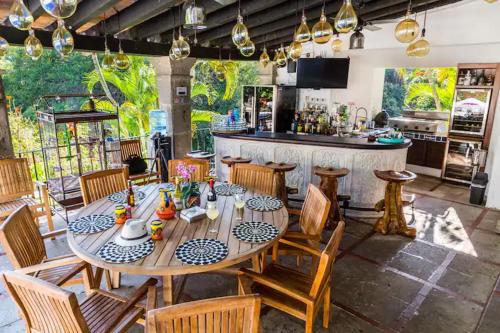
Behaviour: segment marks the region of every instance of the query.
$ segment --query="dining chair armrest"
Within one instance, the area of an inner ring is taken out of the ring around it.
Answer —
[[[308,235],[301,232],[293,231],[287,231],[283,237],[283,238],[288,239],[292,239],[309,240],[318,241],[322,238],[321,237],[320,235]]]
[[[18,269],[15,271],[24,274],[32,274],[36,272],[68,265],[80,264],[84,261],[76,256],[74,256],[64,258],[55,260],[49,260],[45,262],[27,267]]]
[[[157,283],[157,280],[153,278],[149,278],[146,282],[139,287],[129,299],[127,302],[121,304],[115,311],[113,316],[110,321],[109,319],[101,330],[103,332],[112,332],[115,327],[119,325],[128,312],[135,307],[140,300],[144,297],[144,295],[152,293],[150,290],[150,287],[155,287]],[[156,294],[156,287],[154,291]]]
[[[302,210],[294,208],[287,208],[288,213],[291,215],[301,216],[302,212]]]
[[[43,239],[52,238],[56,236],[58,236],[66,234],[67,230],[66,228],[62,229],[56,230],[46,233],[42,234],[41,236]]]
[[[241,271],[254,282],[265,286],[271,288],[306,304],[311,304],[315,301],[309,295],[301,291],[291,287],[281,282],[269,277],[264,274],[258,273],[246,268],[241,268]]]
[[[320,257],[322,253],[318,250],[306,244],[302,243],[295,242],[291,240],[285,239],[283,239],[283,238],[279,240],[280,243],[291,246],[295,248],[303,251],[315,256]]]

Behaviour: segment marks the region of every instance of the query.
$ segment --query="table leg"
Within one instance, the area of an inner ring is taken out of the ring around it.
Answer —
[[[174,300],[173,299],[173,276],[169,275],[167,275],[162,277],[163,281],[163,296],[164,306],[168,306],[173,304]]]
[[[117,289],[120,288],[121,274],[120,272],[113,272],[112,270],[111,275],[111,284],[113,289]]]
[[[266,257],[264,253],[260,253],[262,254],[258,254],[252,257],[252,267],[255,272],[262,273],[265,268],[266,261]]]
[[[285,173],[283,172],[277,172],[276,175],[276,188],[278,196],[286,207],[288,207],[288,196],[286,188]]]

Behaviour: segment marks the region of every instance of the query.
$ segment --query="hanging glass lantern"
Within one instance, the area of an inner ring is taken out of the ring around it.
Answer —
[[[363,49],[364,47],[364,42],[365,38],[363,34],[362,34],[360,30],[357,30],[351,35],[350,40],[350,49]]]
[[[179,60],[179,59],[175,53],[174,52],[174,48],[177,48],[177,41],[175,40],[173,40],[172,45],[169,52],[169,56],[171,60],[176,61],[174,60]]]
[[[10,23],[16,28],[22,30],[29,30],[34,20],[33,16],[27,7],[22,0],[14,0],[14,1],[10,9],[9,18]]]
[[[344,0],[343,4],[335,18],[335,29],[340,33],[348,33],[356,28],[358,23],[358,19],[355,11],[352,5],[351,0]]]
[[[237,18],[237,22],[233,28],[232,31],[232,40],[235,45],[239,48],[245,44],[249,38],[248,28],[244,25],[243,21],[243,17],[239,13]]]
[[[264,47],[259,59],[260,64],[264,67],[265,67],[269,64],[270,60],[270,58],[267,52],[267,49]]]
[[[243,56],[248,57],[252,56],[255,52],[255,44],[249,39],[248,39],[245,44],[243,44],[240,48],[240,52]]]
[[[29,30],[29,36],[25,39],[24,43],[26,54],[32,58],[32,60],[38,60],[41,56],[43,52],[43,47],[40,41],[35,35],[33,30]]]
[[[307,24],[307,19],[303,10],[301,21],[301,23],[295,32],[294,39],[296,41],[300,43],[304,43],[310,40],[311,38],[311,33]]]
[[[341,48],[343,44],[342,40],[339,38],[338,33],[336,37],[334,40],[333,39],[331,46],[333,53],[341,51]]]
[[[60,19],[67,18],[71,16],[75,13],[77,6],[79,0],[40,0],[41,5],[46,12],[52,16]]]
[[[58,20],[58,28],[55,29],[52,35],[52,43],[54,48],[59,54],[62,57],[69,55],[73,51],[74,47],[74,40],[71,34],[66,28],[63,20]]]
[[[496,0],[483,0],[486,2],[492,4],[498,1]]]
[[[223,82],[225,79],[225,75],[226,69],[222,61],[219,60],[219,63],[216,65],[214,70],[216,78],[221,82]]]
[[[108,47],[107,40],[107,36],[105,36],[105,50],[103,58],[101,64],[102,69],[106,70],[110,70],[113,68],[114,62],[114,57],[111,53]]]
[[[428,55],[430,51],[430,44],[422,35],[422,37],[408,46],[406,52],[408,56],[419,57],[424,57]]]
[[[121,40],[119,43],[119,52],[116,56],[114,60],[114,67],[118,69],[119,70],[125,71],[126,70],[130,67],[130,60],[128,56],[123,52],[121,45]]]
[[[313,26],[312,31],[312,38],[315,43],[320,44],[324,44],[328,42],[331,38],[333,34],[333,29],[329,22],[328,21],[323,8],[320,18],[320,20]]]
[[[2,57],[6,54],[9,47],[9,44],[7,40],[0,36],[0,57]]]
[[[177,41],[176,46],[173,50],[174,53],[179,60],[184,59],[188,57],[190,53],[190,47],[189,43],[186,42],[180,31],[179,32],[179,37]]]
[[[301,43],[297,41],[293,41],[290,45],[288,49],[288,55],[291,60],[296,61],[301,57],[302,51],[302,45]]]
[[[204,8],[201,6],[197,6],[196,0],[189,0],[184,3],[183,7],[184,15],[184,28],[188,29],[201,30],[206,29],[207,27],[204,22],[205,22],[205,17]]]
[[[276,63],[278,67],[282,67],[286,66],[287,62],[287,58],[285,53],[283,49],[283,47],[282,46],[277,54],[276,61]]]
[[[414,19],[410,17],[411,13],[410,10],[408,10],[405,18],[396,25],[394,34],[397,40],[402,43],[410,43],[416,39],[418,35],[420,28],[418,22]]]

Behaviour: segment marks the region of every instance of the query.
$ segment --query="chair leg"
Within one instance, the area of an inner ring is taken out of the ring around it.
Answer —
[[[329,324],[330,306],[330,298],[331,292],[330,287],[327,287],[326,292],[325,290],[323,309],[323,326],[324,328],[328,328]]]
[[[110,271],[106,269],[104,272],[105,274],[106,286],[109,292],[113,288],[112,283],[111,275]]]
[[[94,275],[94,279],[95,287],[99,289],[101,284],[102,278],[104,271],[102,268],[96,267],[95,273]]]
[[[120,288],[121,277],[121,273],[119,272],[111,272],[111,280],[112,288],[116,289]]]
[[[305,333],[313,333],[314,314],[313,307],[311,306],[307,306],[306,314]]]
[[[275,263],[278,261],[279,255],[279,244],[277,243],[273,245],[272,252],[272,262]]]
[[[95,282],[94,277],[92,272],[92,268],[88,263],[86,267],[82,272],[83,279],[83,283],[86,295],[90,294],[92,289],[95,289]]]
[[[44,207],[42,208],[45,212],[47,217],[47,221],[49,232],[51,232],[55,230],[52,217],[52,211],[51,211],[49,198],[48,191],[46,186],[42,186],[41,191],[42,198]],[[50,239],[55,240],[55,236]]]

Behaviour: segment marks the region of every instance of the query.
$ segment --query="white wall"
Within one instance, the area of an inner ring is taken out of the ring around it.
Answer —
[[[489,4],[482,0],[474,0],[443,7],[428,13],[426,38],[431,44],[430,54],[424,58],[410,58],[405,55],[405,44],[398,43],[393,34],[396,23],[376,24],[383,29],[373,32],[365,30],[365,50],[347,50],[349,35],[341,36],[344,41],[343,50],[334,56],[339,57],[351,57],[348,85],[347,89],[323,90],[312,92],[304,89],[300,93],[300,102],[302,107],[304,95],[325,98],[329,103],[338,102],[346,104],[352,102],[359,106],[363,106],[374,113],[380,111],[382,103],[384,68],[413,67],[452,67],[460,63],[500,63],[500,34],[497,26],[500,21],[500,2]],[[490,175],[487,206],[500,209],[500,110],[497,110],[487,164],[487,171]],[[334,57],[329,44],[320,46],[308,42],[304,47],[305,57],[325,56]],[[295,75],[286,74],[286,69],[278,69],[277,84],[295,84]],[[423,26],[423,15],[419,15],[418,21]]]

